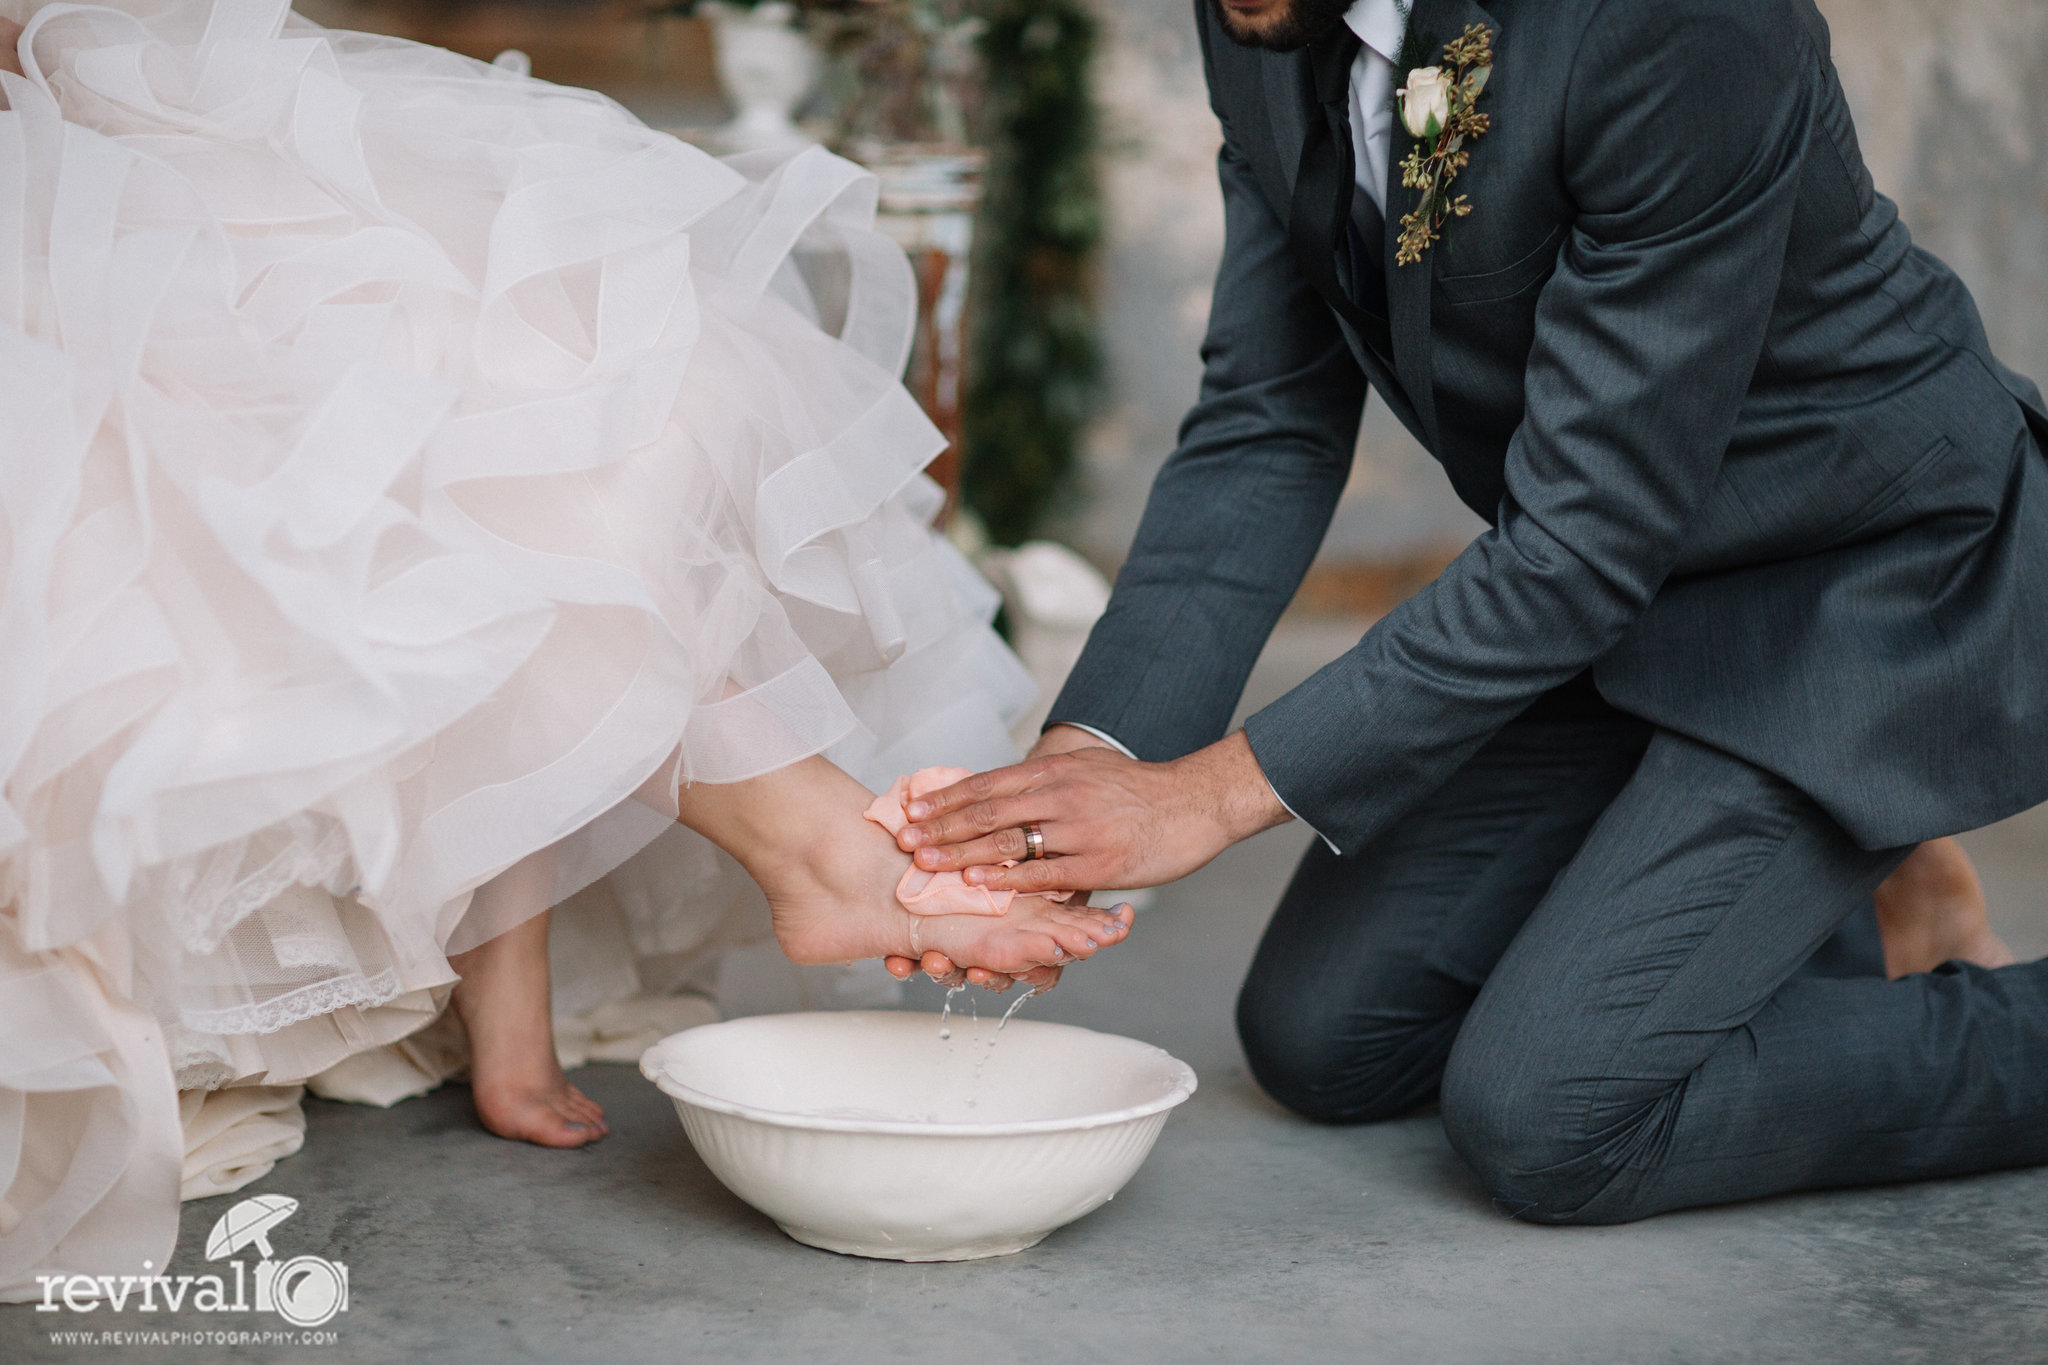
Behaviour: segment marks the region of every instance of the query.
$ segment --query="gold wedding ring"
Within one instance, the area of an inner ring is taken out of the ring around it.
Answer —
[[[1025,845],[1024,861],[1040,860],[1045,857],[1044,838],[1041,828],[1036,822],[1026,822],[1022,827]]]

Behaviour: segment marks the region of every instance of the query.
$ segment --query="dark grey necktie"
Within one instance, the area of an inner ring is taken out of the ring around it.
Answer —
[[[1383,356],[1391,356],[1382,255],[1383,219],[1371,199],[1358,191],[1349,116],[1351,65],[1362,44],[1346,25],[1339,24],[1331,34],[1311,45],[1308,51],[1317,107],[1308,122],[1291,205],[1290,236],[1298,262],[1311,285],[1357,328],[1363,339]]]

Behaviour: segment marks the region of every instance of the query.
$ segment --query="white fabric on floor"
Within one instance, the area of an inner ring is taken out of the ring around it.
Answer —
[[[303,1086],[248,1086],[209,1091],[184,1091],[179,1098],[185,1148],[180,1191],[181,1201],[203,1198],[238,1190],[269,1174],[278,1160],[297,1152],[303,1146],[306,1123],[300,1102],[305,1090]]]

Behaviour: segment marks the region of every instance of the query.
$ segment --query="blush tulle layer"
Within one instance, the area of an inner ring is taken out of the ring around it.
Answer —
[[[638,953],[676,952],[734,897],[735,867],[671,822],[676,783],[739,781],[822,751],[872,786],[932,762],[1002,764],[1029,681],[987,626],[993,594],[929,526],[940,497],[920,471],[943,442],[897,381],[914,322],[914,282],[900,251],[873,230],[874,180],[824,150],[718,159],[643,126],[610,101],[404,41],[316,28],[275,0],[39,5],[12,0],[27,78],[0,77],[0,393],[6,412],[0,639],[0,1141],[17,1155],[1,1176],[0,1298],[19,1295],[28,1265],[107,1271],[109,1250],[156,1245],[176,1202],[173,1084],[287,1083],[420,1025],[451,978],[446,956],[509,926],[471,909],[474,888],[545,851],[554,900],[610,877]],[[69,1164],[22,1158],[22,1132],[51,1149],[80,1152]]]

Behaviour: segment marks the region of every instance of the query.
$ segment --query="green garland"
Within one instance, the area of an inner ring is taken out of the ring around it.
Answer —
[[[1094,258],[1104,227],[1096,170],[1097,124],[1089,87],[1097,23],[1081,0],[983,0],[976,8],[986,25],[979,43],[986,82],[980,113],[982,138],[989,151],[982,209],[978,217],[968,385],[962,414],[963,497],[997,544],[1017,544],[1031,535],[1073,471],[1077,445],[1099,395],[1101,367],[1093,299]]]

